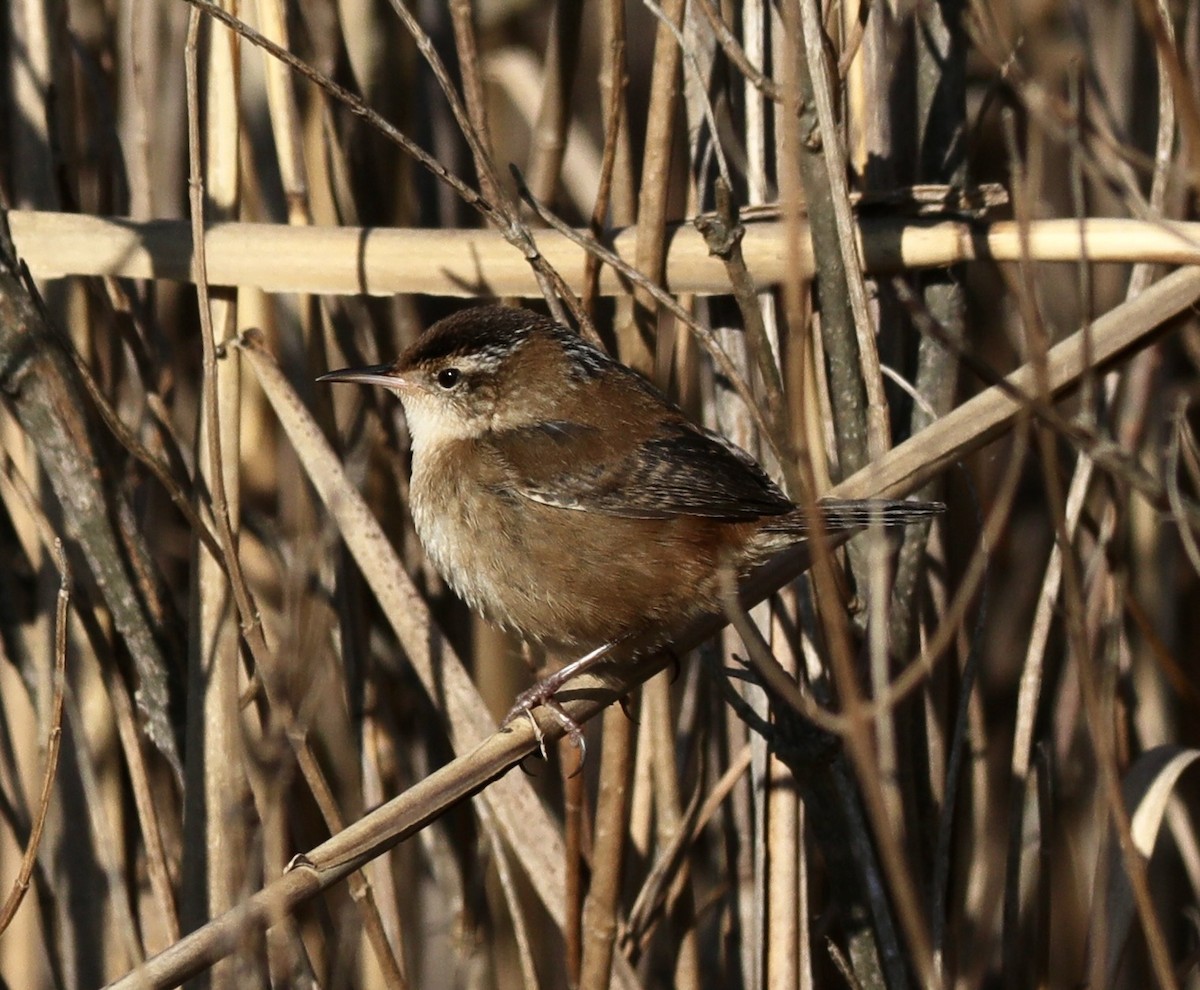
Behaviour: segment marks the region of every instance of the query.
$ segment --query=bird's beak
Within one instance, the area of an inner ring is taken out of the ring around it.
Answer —
[[[318,377],[317,382],[341,382],[381,386],[392,389],[400,389],[409,384],[402,374],[396,372],[393,365],[385,364],[360,368],[349,368],[329,372]]]

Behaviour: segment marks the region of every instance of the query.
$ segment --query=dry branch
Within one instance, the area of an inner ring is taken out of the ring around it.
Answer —
[[[539,297],[538,284],[525,258],[496,231],[299,226],[248,223],[219,223],[210,225],[205,239],[209,285],[255,287],[271,292],[386,295],[404,293],[454,297],[501,296]],[[190,230],[187,221],[138,221],[73,214],[15,210],[8,214],[16,247],[36,278],[55,278],[78,274],[194,281]],[[1021,235],[1015,223],[954,220],[859,219],[861,253],[868,272],[880,274],[980,260],[1015,262],[1021,257]],[[1073,263],[1083,254],[1092,262],[1200,263],[1200,223],[1094,218],[1087,220],[1043,220],[1028,224],[1029,260]],[[722,260],[711,256],[703,236],[688,223],[669,226],[665,286],[675,293],[728,294],[730,280]],[[785,223],[747,222],[742,247],[747,268],[760,289],[813,275],[812,247],[804,237],[798,270],[788,267]],[[584,288],[585,251],[554,231],[538,231],[539,251],[577,293]],[[621,258],[633,263],[635,230],[616,231],[610,242]],[[605,267],[600,276],[600,293],[614,296],[630,291],[622,279]]]

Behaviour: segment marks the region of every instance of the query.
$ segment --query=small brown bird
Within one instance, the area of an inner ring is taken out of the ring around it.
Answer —
[[[718,571],[729,561],[743,572],[810,535],[809,521],[746,452],[693,422],[646,380],[549,318],[522,309],[488,306],[465,310],[438,322],[392,364],[330,372],[318,380],[382,385],[396,392],[403,404],[412,440],[411,509],[417,532],[433,564],[469,605],[525,638],[566,650],[597,651],[628,638],[660,633],[663,641],[702,611],[719,611]],[[899,526],[942,510],[940,503],[824,500],[820,503],[827,532],[864,526],[876,520]]]

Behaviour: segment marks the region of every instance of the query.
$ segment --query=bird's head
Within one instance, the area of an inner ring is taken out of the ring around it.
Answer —
[[[497,306],[484,306],[462,311],[438,322],[390,364],[339,370],[320,376],[319,381],[381,385],[394,391],[403,403],[415,449],[445,441],[476,438],[491,430],[515,429],[561,418],[563,406],[577,400],[579,390],[620,366],[606,355],[549,318],[527,310]]]

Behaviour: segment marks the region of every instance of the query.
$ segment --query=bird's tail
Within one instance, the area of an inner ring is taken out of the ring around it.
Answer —
[[[889,527],[900,527],[941,514],[945,509],[944,503],[878,499],[859,500],[851,499],[820,499],[817,503],[820,510],[825,532],[835,532],[878,525]],[[808,535],[813,529],[812,517],[802,508],[774,518],[764,524],[762,532],[784,534],[796,537]]]

